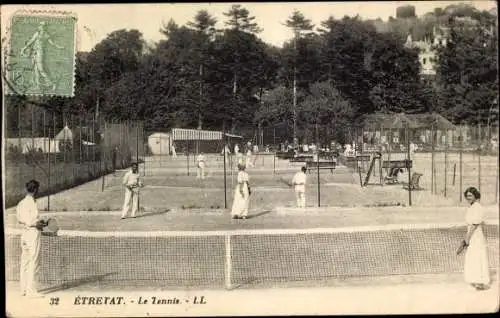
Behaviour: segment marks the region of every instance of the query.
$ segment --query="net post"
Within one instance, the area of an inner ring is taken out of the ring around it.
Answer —
[[[456,163],[454,163],[453,168],[453,174],[452,185],[455,186],[456,174]]]
[[[232,264],[231,263],[231,245],[230,234],[226,234],[224,235],[225,243],[225,269],[224,273],[225,283],[225,287],[228,291],[232,288],[231,279]]]

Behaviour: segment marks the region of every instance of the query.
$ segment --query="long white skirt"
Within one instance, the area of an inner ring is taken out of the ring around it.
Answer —
[[[249,193],[248,188],[245,184],[243,191],[243,197],[241,194],[239,189],[239,185],[237,185],[235,189],[233,203],[231,213],[232,216],[247,216],[248,212],[249,202]]]
[[[488,255],[487,244],[481,225],[474,232],[470,240],[469,245],[466,249],[464,271],[464,278],[467,283],[474,284],[489,284],[490,280],[489,270]]]

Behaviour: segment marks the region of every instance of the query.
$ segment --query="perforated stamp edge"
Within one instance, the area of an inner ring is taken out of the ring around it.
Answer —
[[[41,17],[56,18],[72,18],[74,22],[73,60],[72,58],[73,64],[72,66],[73,70],[73,83],[71,92],[69,95],[47,94],[19,94],[21,95],[28,96],[67,97],[74,97],[76,84],[76,57],[78,46],[78,39],[79,34],[78,29],[78,19],[76,14],[68,11],[48,10],[33,10],[21,9],[14,12],[8,19],[8,26],[6,29],[6,35],[2,39],[2,51],[5,57],[2,60],[2,74],[3,80],[7,82],[8,78],[7,73],[7,66],[9,66],[9,57],[10,45],[12,38],[12,26],[13,18],[19,16]],[[9,84],[5,83],[2,86],[3,93],[7,95],[17,95],[12,90],[5,87]]]

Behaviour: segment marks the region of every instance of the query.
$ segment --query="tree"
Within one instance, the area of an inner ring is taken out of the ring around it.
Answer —
[[[303,34],[313,29],[314,25],[312,24],[310,19],[306,19],[302,13],[295,9],[287,21],[286,19],[285,25],[293,31],[294,37],[293,43],[294,49],[293,74],[293,127],[294,134],[293,139],[295,144],[296,136],[296,118],[297,96],[297,64],[298,60],[297,55],[297,43]]]
[[[274,77],[265,67],[275,68],[273,60],[267,53],[266,45],[253,34],[243,32],[234,30],[225,30],[224,34],[217,37],[214,43],[214,48],[213,55],[210,66],[210,81],[211,91],[210,93],[217,102],[214,106],[214,115],[221,116],[220,120],[231,124],[230,129],[233,130],[238,123],[249,122],[253,122],[254,112],[258,106],[258,99],[254,96],[259,94],[259,90],[265,88],[264,78],[270,78]]]
[[[240,5],[233,5],[229,11],[223,14],[230,19],[224,23],[230,28],[224,30],[224,33],[217,38],[214,45],[217,55],[215,59],[219,62],[224,61],[219,68],[219,77],[224,77],[223,82],[219,81],[222,91],[227,92],[228,87],[231,91],[231,101],[232,107],[227,107],[224,111],[224,127],[226,121],[230,119],[232,132],[235,128],[239,118],[252,120],[254,111],[258,104],[256,99],[248,96],[253,96],[252,92],[252,81],[251,70],[253,66],[261,64],[264,56],[263,46],[258,43],[258,38],[254,35],[262,30],[252,21],[256,18],[251,16],[248,10]],[[250,101],[250,105],[243,105]],[[231,86],[227,85],[229,79]],[[227,78],[229,73],[232,78]]]
[[[338,140],[343,140],[344,130],[353,120],[355,112],[349,102],[342,97],[340,92],[333,86],[331,82],[317,82],[310,85],[309,93],[300,105],[300,115],[308,126],[314,125],[315,129],[315,139],[316,143],[323,142],[321,143],[330,142],[326,138],[332,130],[336,132],[336,136],[331,136]],[[321,134],[322,138],[320,138],[320,126],[329,127],[325,132]]]
[[[198,36],[198,40],[196,44],[197,49],[198,53],[199,75],[199,88],[198,123],[198,129],[201,129],[203,124],[202,119],[203,99],[204,67],[205,59],[207,55],[207,51],[211,41],[213,38],[216,31],[215,26],[218,21],[205,10],[201,10],[197,12],[197,13],[193,22],[188,22],[188,26],[196,30]]]
[[[446,47],[438,48],[438,61],[436,70],[438,82],[438,99],[440,108],[444,111],[444,114],[455,122],[481,123],[486,124],[488,115],[493,104],[498,95],[498,59],[497,42],[498,36],[494,17],[484,11],[474,24],[469,21],[451,20],[451,28]]]
[[[372,23],[362,21],[358,18],[353,18],[345,17],[340,20],[335,20],[332,16],[328,19],[321,22],[321,28],[319,29],[321,41],[320,51],[321,73],[321,81],[330,81],[356,109],[357,113],[360,114],[372,111],[371,102],[369,98],[369,93],[372,86],[372,74],[373,62],[379,57],[375,54],[375,50],[380,51],[376,44],[376,40],[380,37]]]
[[[196,30],[200,33],[206,36],[213,36],[216,31],[215,26],[218,20],[205,10],[199,10],[196,14],[193,21],[187,23],[187,26],[192,28]]]
[[[259,33],[263,30],[258,27],[257,23],[253,22],[255,19],[255,17],[250,15],[249,11],[245,8],[238,4],[232,6],[230,10],[222,14],[230,19],[224,23],[232,30],[253,33]]]
[[[260,123],[264,127],[282,127],[280,134],[279,132],[280,137],[289,140],[290,137],[293,137],[293,115],[290,108],[293,98],[292,93],[289,88],[282,86],[278,86],[264,93],[261,100],[260,106],[256,112],[254,121]]]
[[[293,98],[290,90],[283,86],[279,86],[272,89],[263,94],[262,99],[261,105],[255,113],[255,121],[263,123],[265,125],[273,125],[283,121],[286,121],[292,117],[289,106],[291,103]]]
[[[139,67],[143,52],[144,44],[142,33],[137,30],[126,30],[122,29],[111,33],[101,42],[97,44],[93,50],[89,53],[87,58],[88,66],[88,88],[84,88],[91,94],[93,100],[92,103],[97,108],[105,94],[106,89],[110,87],[126,73],[136,71]],[[98,108],[95,112],[98,113]]]
[[[369,96],[373,106],[373,110],[385,112],[404,112],[413,113],[421,111],[427,107],[427,102],[422,99],[421,91],[422,87],[420,80],[418,54],[418,50],[405,48],[402,43],[398,41],[398,37],[390,33],[386,33],[377,37],[375,42],[376,48],[373,53],[372,61],[371,74],[372,80],[374,85],[370,91]]]

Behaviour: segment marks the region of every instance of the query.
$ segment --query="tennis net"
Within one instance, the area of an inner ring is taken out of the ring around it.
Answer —
[[[457,224],[438,225],[396,225],[373,227],[341,228],[255,230],[155,232],[96,232],[62,231],[58,237],[42,237],[40,284],[48,289],[56,286],[77,287],[119,287],[204,288],[217,288],[248,287],[298,282],[316,285],[322,282],[364,277],[373,278],[400,275],[461,273],[463,269],[463,254],[457,257],[456,250],[465,233],[465,227]],[[15,229],[6,230],[6,281],[19,281],[20,252],[20,233]],[[484,225],[488,243],[490,267],[497,270],[499,238],[498,223]]]

